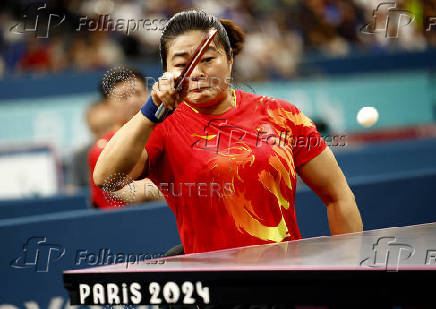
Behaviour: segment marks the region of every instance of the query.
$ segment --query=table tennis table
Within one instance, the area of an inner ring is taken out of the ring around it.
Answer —
[[[236,248],[204,253],[189,254],[144,261],[130,264],[115,264],[79,270],[64,271],[64,286],[69,292],[72,305],[132,305],[149,304],[153,305],[176,304],[267,304],[328,305],[353,304],[353,308],[360,306],[371,308],[387,305],[428,305],[436,307],[436,222],[418,225],[388,228],[334,236],[325,236],[285,242]]]

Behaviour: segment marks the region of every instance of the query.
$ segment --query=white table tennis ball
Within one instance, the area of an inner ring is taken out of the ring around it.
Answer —
[[[378,121],[379,115],[377,109],[373,107],[366,106],[366,107],[361,108],[358,113],[356,118],[359,124],[365,127],[369,127],[373,125]]]

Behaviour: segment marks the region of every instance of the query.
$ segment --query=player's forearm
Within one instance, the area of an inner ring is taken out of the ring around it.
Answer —
[[[146,178],[134,182],[135,188],[135,202],[138,203],[152,201],[164,200],[164,195],[160,192],[158,187],[157,187],[150,179]]]
[[[150,180],[147,178],[135,181],[125,186],[120,190],[109,193],[113,199],[115,198],[128,204],[143,203],[143,202],[164,200],[164,195],[160,192],[158,187]]]
[[[331,203],[327,205],[327,212],[330,229],[332,235],[344,234],[346,233],[359,232],[363,230],[363,225],[362,220],[353,195],[351,195],[339,200]]]
[[[118,130],[105,147],[100,155],[93,173],[94,182],[98,186],[103,186],[105,179],[111,178],[117,175],[128,175],[137,164],[140,159],[145,160],[141,156],[147,141],[153,129],[155,124],[145,117],[139,111],[131,120]]]

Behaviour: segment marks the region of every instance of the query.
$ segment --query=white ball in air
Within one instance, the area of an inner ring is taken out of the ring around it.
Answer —
[[[358,123],[363,126],[365,127],[369,127],[373,125],[378,121],[379,115],[377,109],[373,107],[368,107],[368,106],[360,109],[358,113],[356,118]]]

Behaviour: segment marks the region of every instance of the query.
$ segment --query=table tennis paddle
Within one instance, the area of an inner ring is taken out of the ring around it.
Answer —
[[[196,65],[200,62],[201,58],[207,50],[210,44],[214,38],[218,31],[215,29],[210,29],[204,37],[199,45],[185,66],[182,72],[175,80],[175,87],[176,91],[180,92],[183,90],[182,85],[184,79],[190,76],[192,72]],[[167,114],[167,110],[163,103],[161,104],[155,114],[155,117],[160,120]]]

